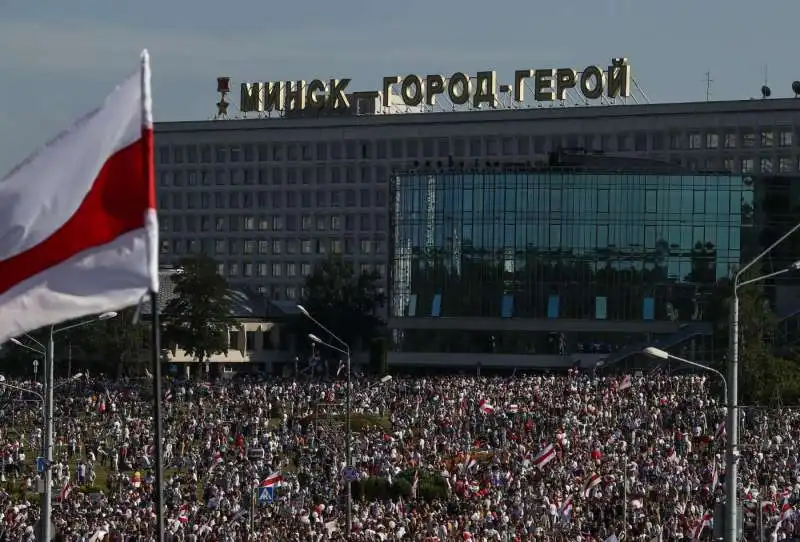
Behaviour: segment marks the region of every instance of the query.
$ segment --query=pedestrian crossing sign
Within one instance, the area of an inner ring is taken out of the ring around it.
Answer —
[[[259,487],[257,490],[257,499],[259,503],[269,503],[273,502],[274,498],[274,485],[269,487]]]

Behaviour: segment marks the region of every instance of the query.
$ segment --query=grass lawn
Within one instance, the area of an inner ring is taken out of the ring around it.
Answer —
[[[387,432],[391,430],[391,424],[388,418],[384,416],[375,416],[359,414],[354,414],[351,418],[351,427],[353,431],[361,431],[366,428],[376,426]],[[104,467],[98,462],[94,462],[95,480],[91,486],[85,486],[78,491],[101,491],[107,494],[109,490],[108,485],[108,478],[112,472],[109,466]],[[28,501],[37,501],[41,496],[35,492],[23,491],[25,476],[15,481],[11,476],[7,476],[5,482],[0,482],[0,486],[7,492],[19,496],[24,493]],[[30,472],[35,473],[36,453],[32,453],[31,449],[27,448],[25,464],[30,468]],[[180,469],[165,469],[164,476],[165,480],[180,473]],[[70,461],[70,473],[73,477],[78,464],[78,457]],[[9,439],[14,439],[21,434],[9,429],[4,435]],[[296,468],[296,458],[291,458],[286,470],[290,472]],[[198,498],[202,498],[204,486],[202,478],[198,486]],[[277,418],[270,422],[270,427],[277,427],[280,422]],[[61,450],[57,446],[54,451],[55,455],[60,456]],[[129,476],[136,471],[122,471]],[[57,495],[60,488],[54,488],[53,494]],[[344,425],[344,419],[335,418]]]

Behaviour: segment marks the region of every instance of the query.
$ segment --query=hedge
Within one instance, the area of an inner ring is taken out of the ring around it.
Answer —
[[[360,432],[369,427],[377,426],[386,432],[392,431],[392,425],[389,419],[384,416],[371,415],[355,413],[351,415],[350,424],[352,431]],[[339,422],[344,426],[345,420],[345,416],[329,416],[319,415],[321,416],[311,415],[302,420],[307,423],[311,423],[317,419],[324,420],[333,420]]]
[[[415,470],[407,470],[400,473],[390,484],[387,478],[381,477],[370,477],[352,483],[351,490],[354,499],[370,501],[379,500],[396,500],[401,497],[408,499],[412,496],[412,486]],[[424,470],[420,470],[419,481],[417,489],[417,498],[429,502],[446,499],[448,495],[447,483],[439,474]]]

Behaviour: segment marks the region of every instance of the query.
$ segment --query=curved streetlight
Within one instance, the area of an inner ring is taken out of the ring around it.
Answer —
[[[53,459],[53,445],[54,437],[53,416],[54,366],[54,343],[55,335],[74,329],[86,326],[96,322],[108,320],[116,317],[119,313],[110,311],[82,321],[59,328],[53,325],[49,326],[47,344],[45,345],[28,334],[24,335],[38,347],[23,344],[19,339],[14,338],[10,339],[14,344],[44,356],[45,386],[43,401],[44,417],[44,453],[46,464],[51,466]],[[50,540],[52,534],[50,531],[52,511],[52,472],[48,466],[44,473],[44,489],[41,500],[41,510],[42,540]]]
[[[744,274],[796,232],[800,229],[800,222],[783,235],[735,273],[733,280],[733,296],[731,301],[730,318],[730,333],[728,370],[731,385],[728,389],[727,399],[726,438],[725,462],[726,466],[726,507],[724,537],[724,542],[737,542],[737,527],[738,447],[739,443],[738,428],[738,408],[739,344],[740,340],[739,329],[739,300],[738,293],[740,288],[747,285],[757,283],[794,271],[800,270],[800,261],[796,261],[786,268],[754,278],[742,280]]]
[[[322,340],[316,335],[312,333],[308,333],[308,338],[315,343],[325,346],[346,356],[346,417],[345,421],[346,427],[345,436],[346,458],[346,467],[352,467],[351,433],[352,395],[351,368],[351,350],[349,345],[320,322],[302,305],[298,304],[297,308],[303,316],[307,318],[341,345],[341,347],[334,346],[329,343]],[[346,514],[346,534],[348,538],[352,534],[353,506],[352,499],[351,482],[348,477],[346,484],[346,501],[347,505]]]
[[[728,385],[727,380],[724,374],[715,368],[674,355],[664,350],[651,346],[643,349],[644,354],[652,358],[667,361],[671,359],[679,362],[711,373],[719,377],[722,380],[724,397],[728,398]]]

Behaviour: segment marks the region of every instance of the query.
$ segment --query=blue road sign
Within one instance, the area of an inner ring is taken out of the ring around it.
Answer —
[[[257,499],[259,503],[269,503],[273,502],[274,498],[274,485],[269,487],[259,487],[258,490]]]
[[[47,463],[45,458],[43,457],[37,457],[36,459],[36,463],[37,473],[41,473],[45,472]]]
[[[346,482],[352,482],[357,481],[359,477],[359,473],[355,467],[349,466],[345,466],[341,472],[342,479]]]

